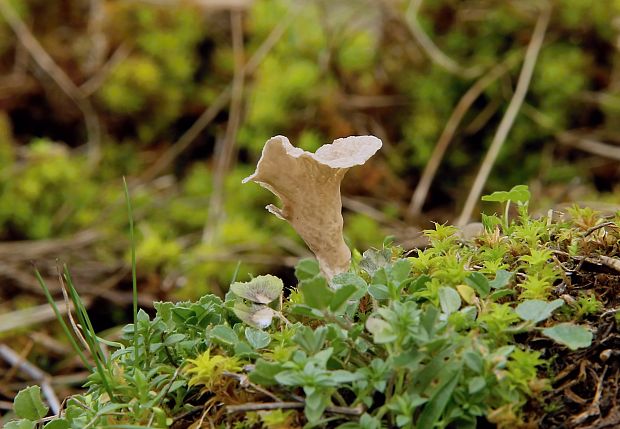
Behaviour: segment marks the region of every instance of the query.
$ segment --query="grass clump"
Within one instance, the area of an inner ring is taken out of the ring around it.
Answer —
[[[275,276],[259,276],[247,282],[234,282],[224,299],[209,294],[194,302],[157,302],[153,316],[137,311],[135,324],[125,326],[121,343],[104,342],[111,353],[103,353],[78,299],[71,291],[95,366],[83,393],[69,398],[58,416],[44,418],[45,412],[24,413],[16,397],[15,412],[20,419],[6,425],[10,428],[33,427],[199,427],[207,421],[214,427],[253,428],[309,427],[352,428],[473,428],[491,424],[501,428],[525,427],[535,422],[544,428],[572,418],[553,392],[572,363],[587,360],[596,371],[599,351],[592,337],[602,329],[591,324],[604,308],[619,304],[587,280],[601,274],[587,269],[587,265],[608,257],[618,239],[617,215],[608,219],[592,217],[588,209],[572,208],[570,216],[533,219],[527,212],[528,195],[520,191],[519,200],[507,192],[503,203],[518,202],[518,217],[486,216],[484,231],[470,242],[461,239],[457,228],[443,224],[425,232],[430,246],[408,253],[391,244],[356,255],[351,271],[335,276],[330,285],[320,274],[315,260],[302,260],[296,267],[297,284],[286,286]],[[613,311],[606,321],[616,328]],[[29,395],[30,400],[42,406],[40,397]]]

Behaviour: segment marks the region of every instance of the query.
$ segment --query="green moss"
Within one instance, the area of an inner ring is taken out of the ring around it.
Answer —
[[[376,38],[366,30],[351,34],[352,36],[343,41],[340,49],[338,52],[338,62],[341,68],[347,72],[362,72],[370,69],[375,61],[377,50]]]

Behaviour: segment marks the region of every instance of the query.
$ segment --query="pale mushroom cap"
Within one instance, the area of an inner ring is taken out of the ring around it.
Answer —
[[[374,136],[353,136],[337,139],[331,144],[326,144],[319,148],[312,156],[315,160],[332,168],[349,168],[358,165],[362,165],[378,151],[382,146],[381,140]]]
[[[243,183],[256,179],[257,174],[261,169],[261,164],[270,150],[275,150],[274,145],[279,146],[285,150],[286,154],[294,158],[310,158],[321,164],[334,169],[346,169],[358,165],[362,165],[378,151],[382,147],[382,143],[380,139],[374,136],[351,136],[334,140],[332,144],[326,144],[322,146],[314,153],[303,150],[292,145],[287,137],[279,135],[268,140],[263,149],[255,173],[243,179]]]

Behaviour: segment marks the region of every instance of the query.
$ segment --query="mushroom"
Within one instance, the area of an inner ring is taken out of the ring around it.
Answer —
[[[275,136],[266,142],[255,172],[242,182],[254,181],[275,194],[282,201],[282,209],[269,204],[266,209],[279,218],[288,221],[306,243],[318,260],[322,273],[329,281],[337,274],[347,271],[350,265],[351,253],[344,241],[340,184],[347,170],[356,165],[362,165],[382,147],[381,140],[373,136],[352,136],[335,140],[332,144],[323,145],[314,154],[295,147],[283,136]]]

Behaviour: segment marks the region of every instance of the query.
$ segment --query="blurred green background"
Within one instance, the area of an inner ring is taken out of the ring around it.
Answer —
[[[427,0],[234,0],[0,0],[0,314],[17,318],[17,312],[45,302],[33,277],[32,260],[54,284],[58,261],[69,264],[102,329],[124,323],[131,313],[128,226],[122,176],[129,182],[137,228],[137,256],[142,305],[148,306],[153,299],[195,298],[208,292],[223,293],[236,272],[238,280],[267,271],[291,279],[291,266],[308,252],[289,226],[263,210],[275,197],[255,184],[241,185],[241,179],[253,171],[263,145],[270,136],[282,134],[307,151],[346,135],[373,134],[383,139],[384,148],[372,161],[349,172],[343,184],[346,238],[354,249],[380,246],[386,234],[407,246],[415,244],[418,231],[429,226],[429,220],[452,221],[458,216],[481,162],[510,101],[542,4],[539,0]],[[619,70],[620,0],[552,0],[550,20],[525,101],[491,171],[484,192],[528,184],[533,191],[535,208],[545,209],[561,202],[585,200],[613,203],[618,196],[620,89]],[[414,216],[408,208],[417,182],[455,108],[461,115],[421,211]],[[460,99],[486,82],[465,108]],[[18,315],[32,323],[33,312]],[[4,328],[0,335],[11,336],[16,331]]]

